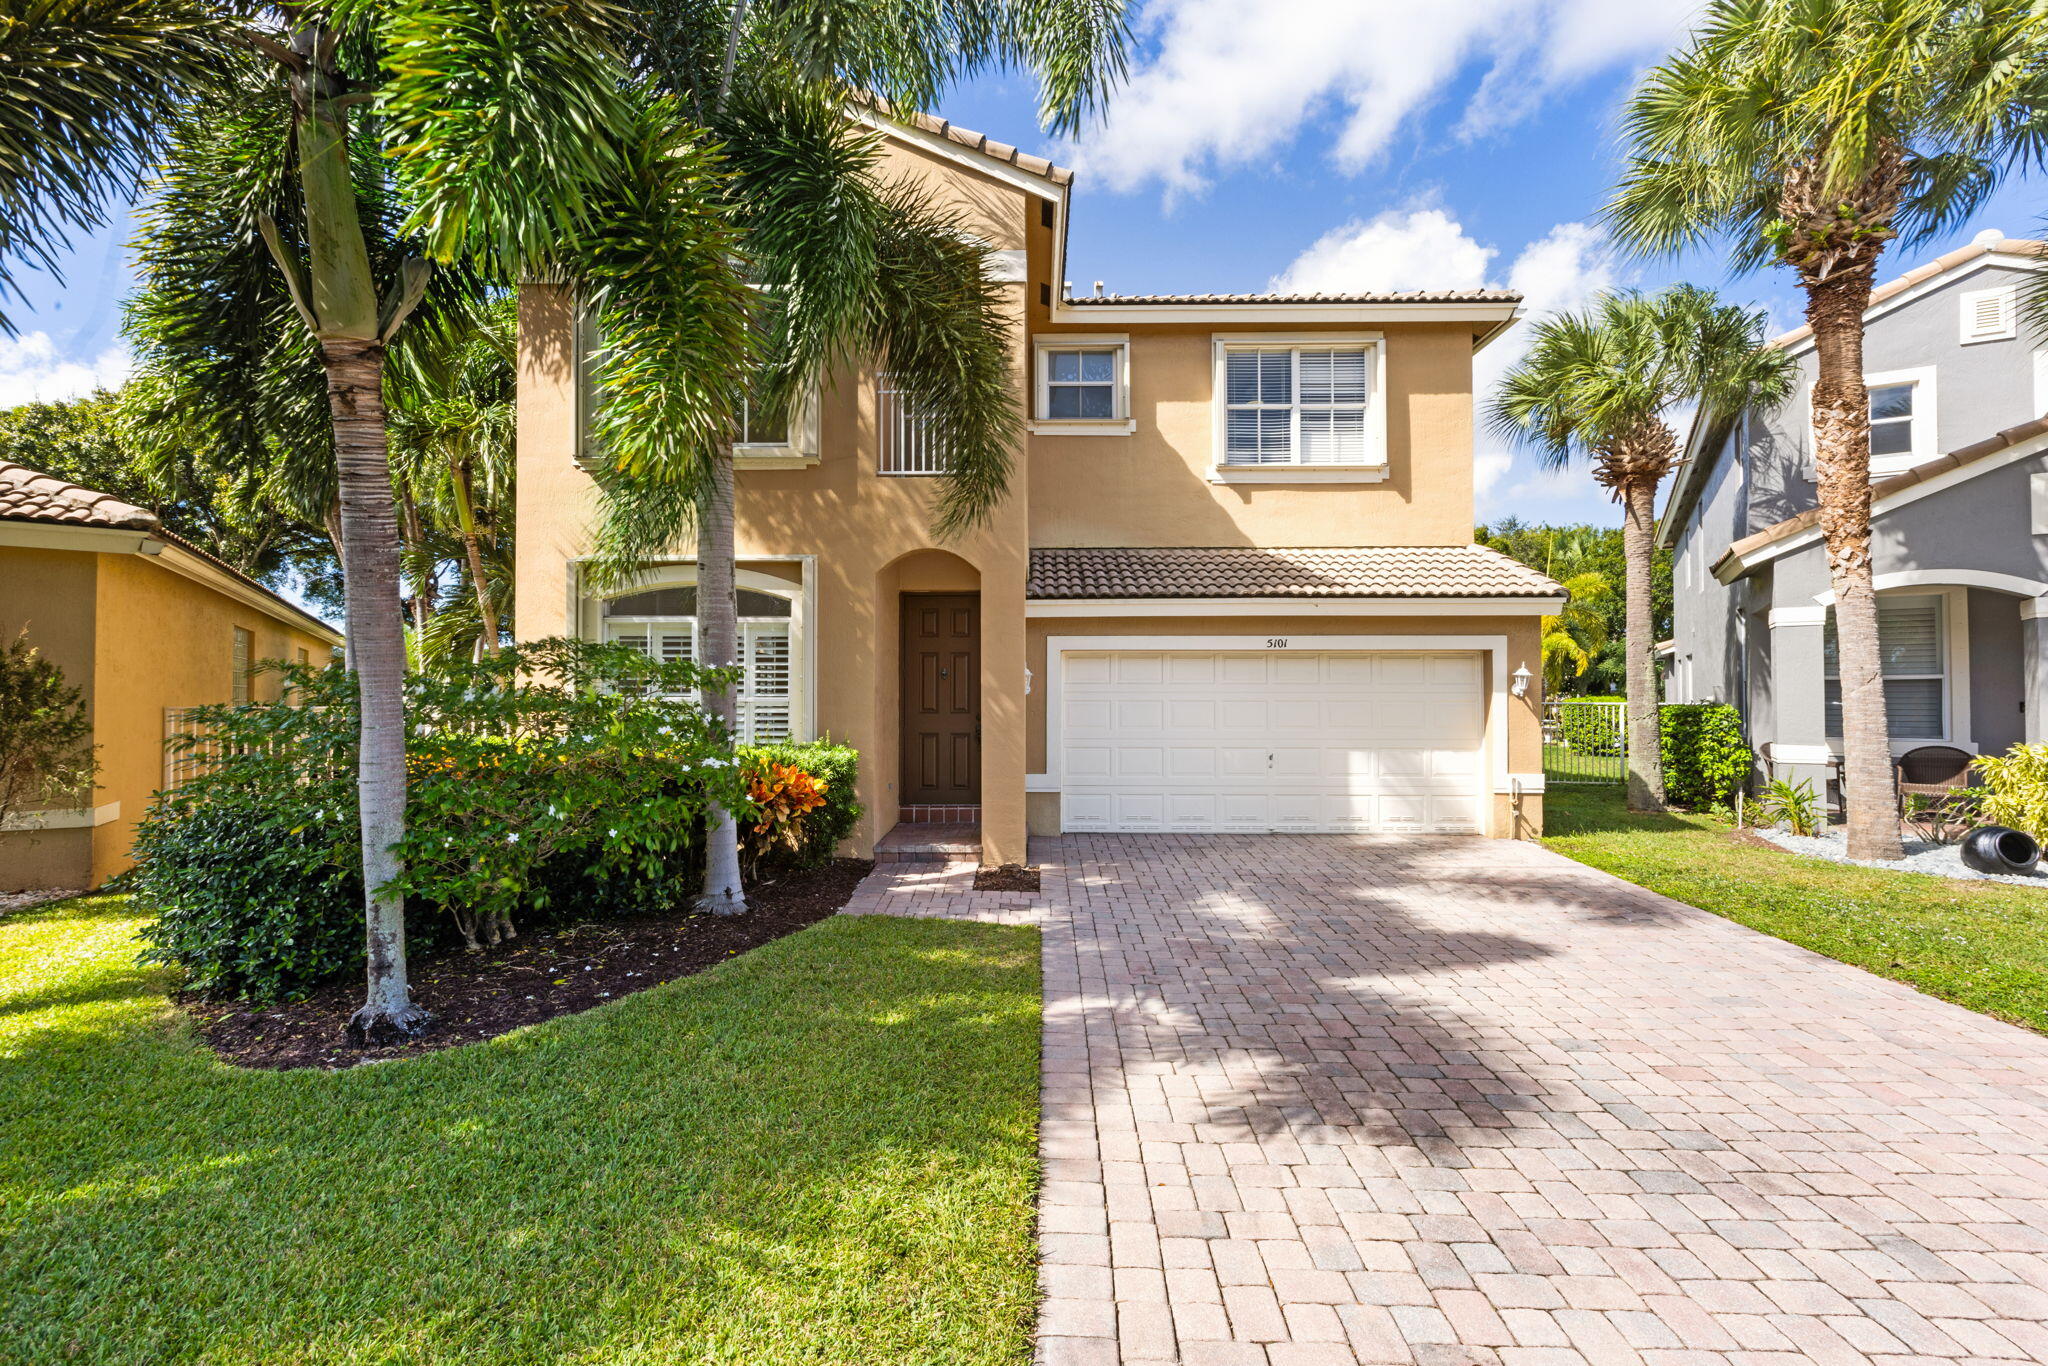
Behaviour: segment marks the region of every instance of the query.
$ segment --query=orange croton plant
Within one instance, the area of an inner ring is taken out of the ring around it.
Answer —
[[[801,817],[808,812],[824,805],[827,784],[799,768],[770,761],[766,768],[749,774],[749,795],[760,810],[760,820],[753,827],[754,834],[768,836],[768,844],[779,843],[793,851],[799,845]]]

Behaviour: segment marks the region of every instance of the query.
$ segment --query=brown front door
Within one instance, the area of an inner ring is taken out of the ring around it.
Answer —
[[[905,804],[977,804],[980,798],[979,733],[979,649],[978,594],[904,594],[902,598],[901,757],[901,802]]]

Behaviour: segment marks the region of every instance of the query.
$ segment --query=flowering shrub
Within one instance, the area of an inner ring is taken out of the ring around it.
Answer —
[[[401,844],[403,892],[447,908],[469,947],[514,936],[516,911],[547,912],[556,890],[539,872],[551,860],[567,860],[595,878],[618,872],[662,875],[682,861],[712,803],[743,814],[749,810],[743,778],[726,736],[692,703],[663,695],[695,691],[705,671],[680,663],[656,663],[624,647],[550,641],[443,668],[413,685],[407,836]]]
[[[408,679],[408,825],[402,851],[410,942],[419,947],[457,936],[477,945],[500,941],[525,917],[644,911],[696,884],[701,816],[716,801],[753,823],[745,780],[730,742],[692,705],[657,695],[697,688],[702,673],[688,665],[656,663],[622,647],[552,640]],[[357,716],[353,678],[340,669],[281,668],[294,703],[194,708],[192,732],[173,743],[199,759],[195,774],[158,800],[137,834],[137,892],[157,917],[144,931],[153,960],[181,965],[195,989],[263,1000],[297,992],[363,960],[362,897],[354,772]]]

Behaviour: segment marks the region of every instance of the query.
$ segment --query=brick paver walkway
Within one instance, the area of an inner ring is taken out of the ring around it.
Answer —
[[[1048,1366],[1180,1361],[1188,1366],[1318,1366],[1322,1363],[1503,1363],[1507,1365],[2048,1362],[2048,1042],[1633,887],[1535,847],[1469,840],[1296,837],[1067,837],[1034,846],[1047,886],[1039,898],[966,892],[968,869],[879,870],[849,910],[1041,922],[1046,963],[1040,1360]]]

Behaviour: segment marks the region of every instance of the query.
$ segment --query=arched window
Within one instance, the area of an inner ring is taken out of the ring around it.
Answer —
[[[792,644],[793,595],[800,590],[791,584],[789,594],[742,587],[736,592],[740,629],[740,657],[744,676],[738,691],[739,735],[744,742],[761,743],[791,739],[797,682]],[[664,661],[692,662],[697,659],[697,589],[693,584],[644,590],[606,600],[602,610],[604,638]]]

